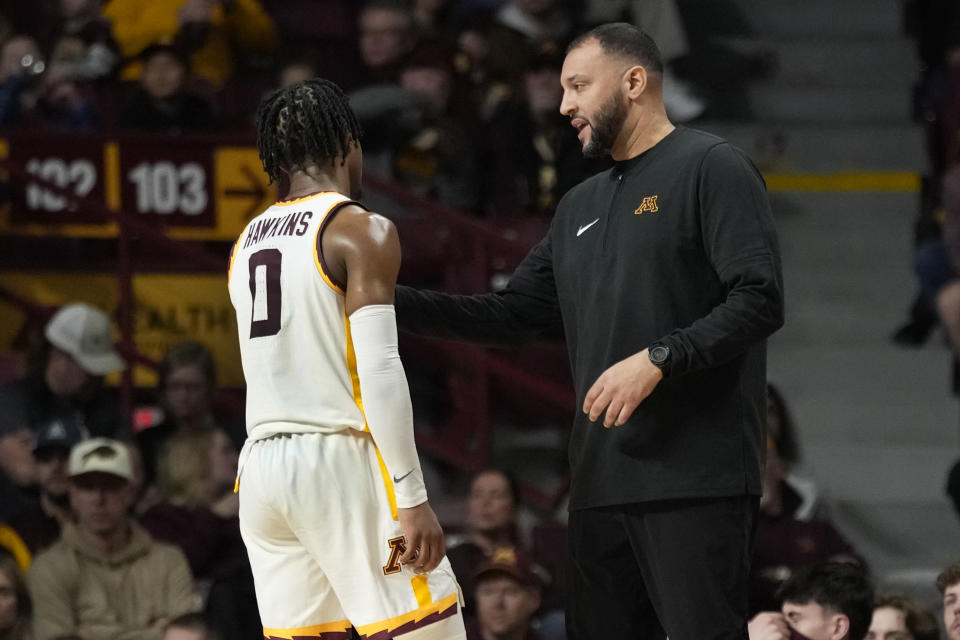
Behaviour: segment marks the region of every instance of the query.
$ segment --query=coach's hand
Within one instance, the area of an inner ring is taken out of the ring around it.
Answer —
[[[785,617],[782,614],[774,612],[764,612],[756,615],[748,624],[748,632],[749,640],[790,640],[790,630]]]
[[[400,559],[401,564],[410,566],[418,573],[426,573],[436,568],[446,553],[443,533],[436,516],[427,501],[415,507],[398,509],[398,519],[406,540],[406,550]]]
[[[647,348],[644,350],[611,366],[599,377],[587,393],[583,406],[583,412],[589,415],[590,421],[595,422],[605,410],[604,427],[619,426],[625,423],[640,404],[653,390],[663,377],[662,371],[649,360]]]

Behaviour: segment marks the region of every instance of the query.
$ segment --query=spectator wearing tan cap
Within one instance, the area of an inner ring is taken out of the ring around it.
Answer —
[[[468,628],[468,640],[539,640],[540,636],[534,631],[532,622],[541,602],[543,582],[529,558],[519,549],[508,547],[502,547],[495,550],[487,561],[479,567],[474,576],[476,587],[475,593],[476,619]]]
[[[57,421],[76,426],[86,435],[127,439],[129,427],[118,411],[110,391],[104,388],[104,377],[125,367],[124,361],[114,349],[113,331],[109,318],[103,311],[84,303],[74,303],[62,307],[47,323],[43,336],[29,356],[26,377],[0,387],[0,431],[4,430],[3,422],[20,420],[35,433]]]
[[[128,447],[115,440],[94,437],[72,448],[68,464],[70,504],[76,520],[64,528],[60,540],[36,558],[28,576],[35,605],[35,631],[38,640],[73,634],[88,640],[127,639],[158,640],[170,619],[199,608],[199,602],[193,591],[193,580],[184,555],[172,546],[156,541],[128,515],[133,499],[131,483],[135,477]]]

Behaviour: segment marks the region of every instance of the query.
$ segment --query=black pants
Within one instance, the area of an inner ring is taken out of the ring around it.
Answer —
[[[568,640],[664,640],[666,635],[672,640],[747,640],[749,559],[758,507],[757,497],[741,496],[729,498],[663,501],[570,511],[568,535],[570,561],[567,624]]]

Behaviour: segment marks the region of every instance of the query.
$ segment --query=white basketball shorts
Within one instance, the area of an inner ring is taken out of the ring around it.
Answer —
[[[240,526],[255,579],[256,594],[265,637],[272,639],[319,638],[327,640],[349,639],[351,625],[367,640],[377,640],[410,634],[408,638],[464,638],[458,586],[446,556],[432,573],[418,575],[398,562],[403,535],[397,520],[392,485],[370,434],[351,430],[330,434],[285,434],[246,444],[239,476]]]

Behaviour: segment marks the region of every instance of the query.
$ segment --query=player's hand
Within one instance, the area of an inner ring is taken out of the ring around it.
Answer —
[[[415,507],[398,509],[398,519],[406,540],[406,550],[400,559],[400,564],[410,566],[417,573],[426,573],[436,568],[445,554],[445,544],[442,530],[436,516],[427,501]]]
[[[594,422],[606,411],[603,427],[620,426],[627,421],[638,406],[653,390],[663,377],[663,372],[649,360],[648,349],[644,350],[617,363],[606,370],[596,381],[587,393],[583,406],[583,412],[589,415],[590,422]]]
[[[774,612],[763,612],[756,615],[748,624],[748,632],[749,640],[789,640],[790,636],[790,630],[786,620],[782,614]]]

